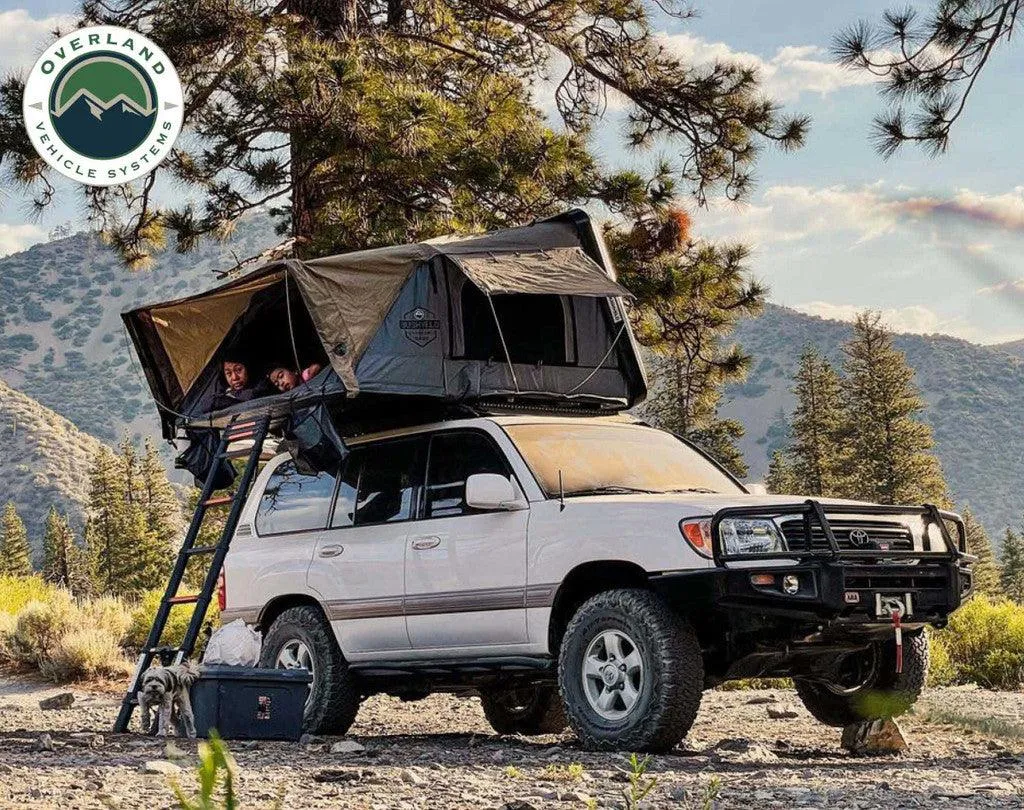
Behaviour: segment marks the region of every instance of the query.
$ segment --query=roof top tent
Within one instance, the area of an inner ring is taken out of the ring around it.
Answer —
[[[123,316],[160,412],[164,437],[171,438],[184,427],[223,426],[234,416],[284,415],[313,404],[327,403],[333,412],[357,419],[368,411],[409,410],[412,404],[469,404],[477,407],[566,408],[618,411],[640,402],[646,395],[646,374],[621,300],[630,294],[618,284],[602,240],[588,216],[579,209],[528,225],[472,237],[444,237],[421,243],[355,252],[306,261],[287,260],[270,263],[206,293],[127,311]],[[237,403],[224,402],[223,359],[243,354],[252,380],[279,365],[299,370],[317,362],[324,370],[292,390]]]

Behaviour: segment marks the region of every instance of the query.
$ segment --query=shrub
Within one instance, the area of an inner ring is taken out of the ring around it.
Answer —
[[[80,626],[81,614],[76,604],[68,592],[55,589],[46,601],[31,601],[18,614],[12,644],[13,657],[17,660],[38,666],[44,662],[47,656],[64,634]]]
[[[16,617],[12,614],[4,612],[0,612],[0,660],[13,660],[13,639],[17,622]]]
[[[140,648],[144,645],[163,596],[163,589],[146,591],[131,613],[131,623],[125,641],[126,646]],[[186,604],[173,606],[161,639],[162,645],[178,646],[183,639],[192,615],[194,605]],[[207,611],[206,620],[216,627],[219,623],[219,612],[215,598]]]
[[[1024,686],[1024,606],[1005,600],[995,600],[977,595],[952,615],[946,628],[933,634],[931,684],[936,685],[947,683],[976,683],[984,687],[1002,689],[1016,689]]]
[[[57,589],[47,583],[39,576],[24,577],[0,575],[0,613],[17,614],[28,603],[34,601],[44,602]]]
[[[58,683],[88,678],[109,677],[118,677],[130,674],[132,667],[116,639],[106,629],[84,628],[67,632],[60,637],[40,667],[42,673],[48,678]]]
[[[83,601],[81,605],[83,628],[101,630],[111,636],[118,644],[122,643],[127,635],[132,624],[132,614],[128,607],[120,600],[114,597],[106,596]]]

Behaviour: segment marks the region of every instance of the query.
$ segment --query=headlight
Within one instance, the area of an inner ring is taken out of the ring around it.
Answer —
[[[757,518],[749,519],[727,518],[720,521],[719,528],[723,550],[726,555],[782,552],[786,549],[781,532],[773,520]]]

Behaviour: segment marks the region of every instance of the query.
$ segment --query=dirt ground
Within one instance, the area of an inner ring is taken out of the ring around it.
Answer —
[[[697,722],[684,744],[671,755],[652,757],[647,775],[657,781],[641,807],[855,808],[1024,807],[1024,694],[959,688],[930,691],[901,723],[912,747],[909,753],[893,757],[854,758],[839,748],[839,731],[816,724],[789,690],[707,693]],[[355,753],[330,752],[340,737],[297,743],[233,743],[242,805],[246,809],[271,807],[280,795],[284,808],[472,808],[625,807],[629,783],[624,755],[581,752],[571,734],[541,738],[497,737],[488,727],[476,700],[437,696],[413,704],[377,697],[364,704],[349,737],[366,749]],[[109,733],[118,705],[117,695],[77,690],[71,709],[41,711],[37,701],[60,690],[9,674],[0,677],[0,808],[177,808],[168,781],[176,779],[188,793],[194,788],[195,741],[175,740],[170,751],[157,739]],[[791,707],[796,716],[773,720],[768,714],[786,714]],[[714,805],[704,803],[718,786]]]

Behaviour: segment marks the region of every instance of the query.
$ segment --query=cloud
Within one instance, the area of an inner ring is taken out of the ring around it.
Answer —
[[[1024,278],[1020,278],[1015,280],[1007,280],[997,284],[981,288],[976,292],[980,295],[987,296],[996,296],[1004,300],[1019,304],[1024,302]]]
[[[854,321],[857,315],[869,309],[880,312],[884,324],[897,333],[928,335],[943,334],[982,344],[994,344],[1007,342],[1024,337],[1024,331],[997,333],[970,323],[963,317],[943,317],[930,308],[920,305],[886,308],[848,304],[837,304],[823,301],[786,305],[802,313],[827,319],[848,322]],[[1024,294],[1024,280],[1022,280],[1022,294]]]
[[[28,9],[14,9],[0,12],[0,75],[12,72],[27,71],[34,63],[46,45],[54,39],[53,32],[56,28],[67,29],[73,24],[74,17],[67,15],[53,15],[43,18],[34,18]]]
[[[843,88],[874,83],[880,79],[863,71],[854,71],[841,67],[830,60],[827,50],[817,45],[793,45],[781,47],[769,58],[733,49],[725,43],[712,43],[687,33],[674,34],[662,33],[657,36],[663,45],[685,63],[696,65],[710,64],[714,62],[735,63],[754,67],[759,73],[763,88],[769,97],[781,102],[793,102],[806,92],[824,97]]]
[[[0,223],[0,256],[6,255],[24,250],[31,245],[45,240],[45,232],[40,228],[31,224],[12,225]]]

